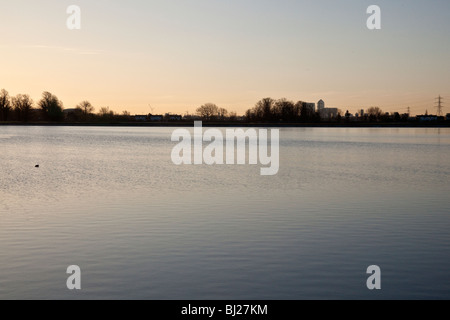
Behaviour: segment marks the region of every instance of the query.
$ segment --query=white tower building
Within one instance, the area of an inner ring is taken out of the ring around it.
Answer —
[[[318,110],[319,112],[324,109],[325,109],[325,102],[323,100],[319,100],[317,104],[318,108]]]

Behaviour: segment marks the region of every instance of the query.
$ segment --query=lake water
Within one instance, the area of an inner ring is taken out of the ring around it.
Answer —
[[[450,129],[382,129],[306,128],[280,129],[280,170],[276,176],[260,176],[260,166],[175,166],[171,160],[171,151],[175,144],[169,139],[174,128],[60,127],[0,127],[0,299],[367,299],[450,299]],[[82,291],[69,291],[66,286],[68,265],[79,265],[82,271]],[[382,290],[372,292],[366,288],[367,268],[370,264],[381,267]]]

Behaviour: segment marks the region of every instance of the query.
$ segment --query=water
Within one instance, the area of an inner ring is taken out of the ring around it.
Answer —
[[[281,129],[280,154],[280,170],[277,176],[260,176],[260,166],[174,166],[169,155],[174,145],[169,139],[174,128],[0,127],[0,299],[369,299],[450,299],[450,293],[450,147],[450,129],[351,129],[333,128]],[[68,265],[79,265],[82,270],[82,291],[74,292],[66,289]],[[371,265],[379,265],[382,271],[382,291],[368,291],[366,268]]]

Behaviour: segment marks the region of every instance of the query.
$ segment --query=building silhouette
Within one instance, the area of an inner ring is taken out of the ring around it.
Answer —
[[[323,100],[319,100],[317,104],[318,112],[321,112],[321,110],[325,109],[325,102]]]
[[[336,108],[327,108],[325,107],[325,103],[322,99],[320,100],[319,100],[317,104],[318,108],[318,110],[317,110],[320,115],[321,118],[325,120],[336,118],[338,114],[338,109]]]

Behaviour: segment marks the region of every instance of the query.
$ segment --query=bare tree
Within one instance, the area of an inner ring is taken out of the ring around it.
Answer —
[[[207,103],[203,105],[196,110],[197,114],[203,118],[205,120],[211,120],[219,115],[219,110],[218,106],[212,103]]]
[[[284,120],[290,120],[294,118],[294,106],[295,106],[293,102],[288,100],[284,98],[280,99],[275,102],[275,108],[276,112],[278,115],[278,117]]]
[[[248,122],[255,120],[255,115],[253,111],[255,109],[248,109],[245,113],[245,117]]]
[[[236,121],[237,119],[237,113],[234,111],[233,111],[229,113],[229,120],[232,121]]]
[[[267,121],[274,120],[296,120],[300,114],[300,108],[291,101],[284,98],[283,99],[275,100],[271,98],[264,98],[256,103],[255,107],[251,110],[247,111],[246,116],[248,120]]]
[[[305,102],[301,102],[300,112],[302,120],[309,120],[313,119],[315,112],[313,105],[312,105],[309,103]],[[295,108],[296,110],[298,109],[296,108]]]
[[[82,101],[82,102],[78,104],[76,108],[81,110],[83,112],[85,119],[87,119],[89,115],[89,114],[93,113],[95,109],[89,101]]]
[[[275,113],[275,100],[271,98],[264,98],[256,103],[254,110],[255,115],[260,119],[267,120],[268,120],[272,119]]]
[[[367,111],[368,114],[370,115],[381,116],[383,113],[384,112],[380,109],[382,108],[376,107],[370,107]]]
[[[106,118],[110,118],[114,116],[114,112],[113,111],[108,108],[110,107],[102,107],[101,109],[100,107],[99,113],[98,113],[100,117]]]
[[[367,111],[368,114],[370,119],[372,120],[376,120],[380,119],[383,114],[383,111],[378,107],[370,107]]]
[[[0,92],[0,120],[7,121],[9,113],[10,113],[11,109],[11,102],[9,94],[5,89],[2,89]]]
[[[33,101],[30,97],[29,95],[22,94],[18,94],[18,95],[12,98],[12,106],[13,106],[19,120],[25,121],[25,122],[29,120],[30,115],[32,107],[34,102]]]
[[[62,120],[64,116],[63,109],[63,105],[61,101],[54,95],[49,92],[43,92],[42,97],[38,104],[44,114],[44,116],[53,121]]]
[[[294,106],[294,114],[296,119],[302,118],[302,115],[304,115],[304,113],[302,113],[303,109],[304,103],[303,101],[298,101]]]
[[[227,109],[223,108],[219,108],[219,109],[218,113],[221,120],[223,120],[227,117],[229,113]]]
[[[121,121],[125,121],[127,122],[131,120],[131,113],[128,111],[124,110],[120,115],[117,115],[117,118]]]

